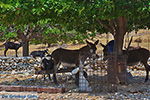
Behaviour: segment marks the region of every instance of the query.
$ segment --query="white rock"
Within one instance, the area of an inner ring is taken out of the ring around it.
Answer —
[[[80,67],[74,69],[74,71],[73,69],[71,73],[72,73],[74,76],[77,72],[78,74],[79,68]]]

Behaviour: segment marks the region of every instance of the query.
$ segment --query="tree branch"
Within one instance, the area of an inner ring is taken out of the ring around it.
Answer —
[[[113,29],[110,25],[106,24],[102,21],[101,20],[97,20],[99,24],[103,26],[104,28],[108,30],[113,34],[114,34],[114,30]]]

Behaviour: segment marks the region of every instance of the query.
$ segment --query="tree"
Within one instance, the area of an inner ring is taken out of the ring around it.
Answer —
[[[21,40],[23,44],[23,56],[28,56],[29,52],[29,42],[30,40],[36,38],[40,38],[41,36],[42,31],[43,33],[43,27],[39,27],[38,25],[34,26],[36,25],[31,25],[32,24],[28,25],[22,25],[24,26],[19,25],[17,26],[13,25],[7,26],[8,27],[2,26],[1,30],[2,32],[1,36],[2,35],[1,41],[3,40],[8,41],[12,40],[19,41]]]
[[[45,20],[49,18],[50,20],[48,23],[52,25],[57,25],[57,24],[69,31],[74,30],[77,32],[86,36],[88,32],[97,33],[102,34],[100,33],[109,32],[114,36],[115,44],[115,56],[117,60],[117,62],[120,62],[118,58],[121,54],[122,56],[122,51],[124,36],[127,32],[129,32],[133,30],[137,30],[141,28],[150,28],[150,21],[148,20],[150,17],[150,1],[148,0],[27,0],[21,1],[23,0],[12,1],[6,0],[2,0],[0,8],[1,8],[1,19],[0,21],[4,23],[5,24],[9,24],[22,25],[26,24],[27,25],[31,23],[36,23],[40,20]],[[118,70],[118,65],[112,67],[117,68],[117,73],[121,73]],[[119,80],[122,81],[121,77]],[[125,69],[122,70],[125,71]]]
[[[26,56],[28,55],[28,51],[27,53],[28,47],[28,40],[26,38],[29,32],[23,33],[26,31],[24,30],[23,32],[23,29],[25,29],[25,25],[28,26],[30,18],[27,18],[27,20],[25,20],[27,13],[29,16],[29,14],[25,6],[25,5],[20,4],[19,1],[15,1],[3,0],[0,3],[0,10],[1,8],[0,15],[1,15],[0,19],[1,17],[0,22],[3,24],[0,24],[4,26],[2,27],[13,27],[13,29],[19,38],[20,36],[23,41],[25,45],[23,45],[23,53],[24,51],[23,55]],[[19,11],[22,9],[17,7],[19,6],[22,7],[24,11]],[[27,17],[29,17],[28,15]],[[25,51],[27,52],[24,52]]]
[[[78,0],[55,0],[55,2],[50,2],[51,0],[46,1],[43,1],[44,5],[50,5],[50,10],[46,7],[44,7],[45,11],[42,12],[42,16],[44,14],[47,16],[52,17],[51,12],[55,12],[55,15],[53,15],[57,17],[52,19],[55,21],[53,22],[58,23],[64,27],[69,30],[74,30],[83,34],[86,34],[88,30],[89,31],[92,32],[96,32],[100,34],[105,32],[109,32],[114,36],[115,44],[115,48],[114,53],[115,51],[115,57],[117,61],[118,62],[116,66],[111,66],[118,71],[115,72],[119,73],[126,72],[124,71],[127,70],[122,67],[124,69],[119,72],[119,61],[118,57],[122,56],[122,51],[124,36],[126,33],[131,31],[136,30],[143,28],[150,28],[150,21],[148,20],[150,17],[150,1],[146,0],[82,0],[84,1]],[[124,80],[120,78],[118,74],[117,76],[119,78],[119,82],[120,81]]]
[[[0,3],[1,14],[0,12],[1,17],[0,22],[1,22],[3,26],[10,27],[14,26],[13,27],[13,29],[17,35],[17,38],[22,40],[24,42],[23,49],[23,56],[28,56],[29,52],[29,42],[30,40],[34,40],[34,41],[39,39],[40,41],[40,43],[45,42],[50,43],[54,42],[55,43],[59,41],[60,42],[67,42],[71,40],[73,41],[77,40],[82,42],[84,38],[90,37],[85,34],[80,34],[80,33],[76,31],[75,35],[74,35],[68,31],[64,28],[63,27],[63,23],[61,23],[63,21],[63,17],[60,17],[58,13],[61,13],[61,10],[58,5],[58,9],[56,5],[58,4],[59,4],[59,1],[47,0],[49,1],[43,0],[23,0],[25,1],[20,0],[16,1],[2,0]],[[60,1],[60,4],[63,4],[64,2],[65,1],[61,2]],[[10,38],[8,35],[7,36],[7,38]],[[60,32],[57,31],[59,30]]]
[[[114,53],[115,51],[115,57],[117,61],[118,62],[116,66],[112,66],[113,68],[117,70],[117,74],[120,73],[127,71],[122,66],[121,68],[121,72],[119,72],[118,67],[120,62],[118,58],[118,57],[122,56],[122,51],[124,36],[127,32],[129,32],[133,30],[137,30],[143,28],[150,28],[150,21],[148,20],[150,17],[150,1],[146,0],[96,0],[86,0],[82,1],[72,0],[64,0],[62,1],[58,0],[55,2],[57,6],[52,6],[52,9],[54,9],[54,11],[56,11],[57,18],[54,22],[59,23],[65,27],[69,30],[73,30],[73,29],[83,34],[87,34],[87,31],[100,33],[109,32],[114,36],[115,44],[115,48]],[[119,78],[119,81],[125,81],[119,77],[120,74],[116,76]],[[45,13],[48,15],[46,12],[48,12],[51,10],[47,9]]]

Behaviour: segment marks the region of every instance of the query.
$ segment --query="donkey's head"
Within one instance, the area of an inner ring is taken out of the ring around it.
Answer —
[[[103,48],[103,53],[104,57],[103,60],[107,60],[109,55],[112,53],[113,53],[114,45],[114,40],[112,40],[105,45],[101,43],[100,43]]]
[[[99,40],[95,41],[97,42],[92,43],[86,40],[87,45],[88,49],[87,50],[86,55],[90,57],[92,56],[96,56],[96,52],[97,48],[96,45],[98,44]]]
[[[25,44],[25,42],[19,42],[19,47],[26,45]]]

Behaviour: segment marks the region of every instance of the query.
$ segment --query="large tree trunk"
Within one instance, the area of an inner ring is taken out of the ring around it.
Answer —
[[[121,16],[115,19],[109,20],[98,20],[97,18],[98,23],[103,26],[106,30],[109,30],[110,34],[111,32],[114,37],[115,43],[114,50],[112,51],[114,51],[111,55],[110,59],[108,59],[108,81],[111,83],[127,83],[129,78],[128,78],[130,74],[127,73],[126,64],[126,60],[125,62],[126,58],[125,55],[122,54],[123,43],[124,39],[124,35],[126,34],[127,30],[127,19],[123,16]]]
[[[23,45],[22,44],[23,48],[23,52],[22,55],[25,56],[29,56],[29,40],[30,40],[28,36],[28,35],[21,31],[23,30],[19,29],[17,32],[18,39],[19,37],[22,41]]]
[[[112,59],[109,59],[108,64],[108,68],[111,68],[108,71],[108,77],[110,82],[113,83],[126,83],[128,82],[128,78],[127,78],[128,76],[126,66],[126,56],[122,54],[122,50],[123,46],[124,36],[126,33],[126,23],[127,25],[126,21],[127,22],[125,18],[126,17],[119,17],[115,20],[117,21],[115,22],[117,26],[117,28],[113,28],[117,30],[115,30],[114,39],[115,40],[114,53],[112,55]]]
[[[23,41],[24,45],[23,46],[23,56],[29,56],[29,41],[25,40],[27,41]]]

